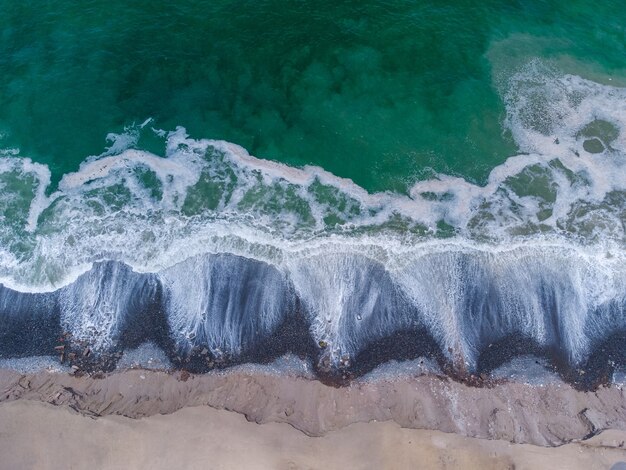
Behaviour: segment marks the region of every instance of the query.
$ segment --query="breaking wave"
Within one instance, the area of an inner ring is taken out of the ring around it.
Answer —
[[[190,139],[182,127],[168,133],[153,129],[165,138],[165,157],[133,148],[136,133],[148,131],[149,121],[121,136],[111,135],[112,145],[104,155],[87,159],[76,173],[66,174],[53,189],[49,169],[26,158],[6,156],[0,162],[0,337],[11,338],[45,318],[95,351],[106,351],[129,339],[158,334],[142,320],[159,311],[172,348],[182,357],[205,347],[212,358],[241,355],[275,333],[292,315],[302,315],[310,336],[331,366],[349,363],[369,345],[403,330],[422,331],[431,336],[446,358],[460,368],[475,370],[484,349],[513,335],[529,339],[540,348],[553,348],[571,365],[585,362],[595,346],[626,325],[626,89],[603,85],[570,75],[560,75],[540,62],[531,63],[512,78],[505,98],[507,113],[505,125],[518,144],[521,153],[493,169],[483,186],[443,173],[415,183],[407,194],[371,193],[318,167],[295,168],[250,156],[242,147],[222,141]]]

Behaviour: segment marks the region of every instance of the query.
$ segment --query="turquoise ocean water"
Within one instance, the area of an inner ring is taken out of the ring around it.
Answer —
[[[506,113],[505,97],[511,76],[535,58],[541,60],[558,75],[570,73],[605,84],[626,84],[624,14],[620,2],[559,1],[465,2],[372,1],[359,2],[285,1],[185,1],[172,5],[155,2],[110,3],[97,1],[73,2],[56,0],[43,2],[3,2],[0,29],[0,146],[20,149],[20,155],[48,165],[55,179],[77,168],[88,156],[103,153],[106,136],[153,118],[151,126],[169,131],[183,125],[193,138],[213,138],[240,144],[253,155],[297,166],[314,164],[372,191],[406,191],[417,179],[426,177],[426,167],[484,184],[490,171],[520,148],[503,124]],[[163,144],[147,131],[137,146],[163,155]]]
[[[357,258],[379,264],[405,296],[416,301],[435,337],[470,356],[480,348],[457,331],[467,306],[467,281],[476,276],[458,257],[475,256],[503,293],[506,321],[542,342],[551,335],[539,311],[550,302],[573,332],[564,339],[573,358],[580,358],[597,328],[579,319],[599,306],[618,304],[620,325],[626,286],[626,11],[620,1],[556,1],[243,1],[117,2],[56,0],[28,2],[0,1],[0,284],[23,292],[51,292],[68,285],[99,261],[121,261],[139,273],[174,273],[178,263],[209,254],[228,253],[267,263],[284,272],[312,313],[314,338],[350,350],[341,332],[342,316],[353,307],[343,301],[366,274]],[[101,302],[90,318],[64,319],[66,327],[80,332],[102,321],[114,322],[111,305]],[[196,320],[177,319],[176,328],[187,331]],[[177,307],[179,313],[194,316],[197,304]],[[544,298],[545,284],[556,278],[550,300]],[[523,298],[518,287],[538,293]],[[358,309],[373,308],[373,300]]]

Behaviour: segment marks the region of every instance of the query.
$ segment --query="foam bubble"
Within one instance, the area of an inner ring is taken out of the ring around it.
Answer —
[[[173,368],[172,364],[167,357],[164,351],[153,343],[149,342],[140,345],[136,348],[124,351],[122,356],[116,366],[117,369],[140,368],[156,370],[169,370]]]
[[[430,374],[441,374],[443,373],[437,363],[432,359],[424,357],[420,357],[416,359],[404,361],[391,361],[380,365],[359,379],[359,383],[375,383],[379,381],[397,381],[406,380],[407,377],[415,377]]]
[[[520,356],[513,359],[507,363],[492,371],[491,376],[496,379],[504,379],[512,381],[521,382],[531,385],[538,386],[544,386],[563,382],[558,375],[550,370],[548,365],[545,360],[530,356]]]
[[[55,372],[71,372],[71,367],[60,364],[56,357],[48,356],[30,356],[32,357],[0,359],[0,369],[8,369],[16,371],[22,374],[30,374],[42,371]]]

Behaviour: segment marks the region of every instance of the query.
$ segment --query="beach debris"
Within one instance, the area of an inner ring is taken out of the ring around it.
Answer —
[[[191,375],[188,371],[184,370],[182,370],[179,377],[179,380],[185,382],[189,379]]]
[[[321,340],[317,343],[319,344],[320,348],[325,349],[328,345],[329,344],[325,341]]]
[[[88,357],[91,353],[91,351],[89,347],[86,347],[83,351],[83,357]]]
[[[227,358],[223,351],[219,348],[214,348],[211,352],[213,353],[214,359],[216,363],[221,364],[225,362]]]
[[[331,367],[331,359],[330,354],[325,354],[319,359],[318,364],[318,368],[322,371],[326,372],[330,371]]]
[[[207,348],[203,348],[205,349],[202,349],[201,353],[200,353],[201,355],[206,356],[208,354],[209,350]]]
[[[24,377],[23,377],[19,379],[18,384],[21,388],[26,389],[28,389],[30,386],[30,381],[28,378]]]
[[[65,345],[59,345],[54,348],[57,353],[61,353],[59,355],[59,359],[61,363],[64,363],[66,355],[65,354]]]
[[[340,363],[341,367],[349,367],[351,362],[350,360],[350,356],[346,354],[344,354],[340,359]]]

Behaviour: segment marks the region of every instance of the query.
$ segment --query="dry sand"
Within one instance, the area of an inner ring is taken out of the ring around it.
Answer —
[[[617,462],[626,460],[626,452],[618,447],[626,438],[626,431],[608,431],[585,442],[553,448],[514,444],[499,440],[474,439],[436,431],[405,429],[392,422],[357,423],[329,433],[322,437],[309,437],[285,423],[258,424],[249,422],[240,414],[206,407],[188,407],[171,414],[135,419],[112,415],[96,419],[87,417],[67,408],[25,400],[0,404],[0,469],[286,469],[483,469],[607,469]]]
[[[0,469],[41,468],[184,468],[351,468],[606,468],[619,461],[626,461],[626,395],[619,387],[603,387],[594,392],[580,392],[563,383],[533,386],[517,382],[502,383],[492,388],[474,388],[434,375],[355,382],[347,387],[331,388],[308,378],[268,374],[241,369],[195,376],[184,373],[135,370],[113,373],[102,378],[45,372],[26,374],[0,369]]]

